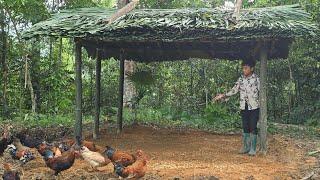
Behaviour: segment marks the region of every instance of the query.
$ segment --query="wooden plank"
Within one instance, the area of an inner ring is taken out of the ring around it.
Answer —
[[[75,66],[76,76],[75,80],[76,88],[76,98],[75,117],[75,137],[80,136],[78,137],[82,137],[82,46],[80,42],[79,41],[75,41]]]
[[[124,52],[125,51],[121,50],[119,59],[120,63],[120,68],[119,85],[119,95],[118,114],[118,118],[117,122],[118,124],[118,128],[117,132],[120,133],[122,132],[123,126],[123,104],[124,86],[124,74],[125,70],[124,63],[125,61],[124,56]]]
[[[260,51],[260,91],[259,95],[260,99],[260,120],[259,118],[260,124],[260,149],[261,153],[265,155],[267,152],[267,69],[268,49],[266,45],[262,43]]]
[[[101,93],[101,59],[99,56],[99,50],[97,50],[96,65],[96,85],[95,102],[95,112],[94,127],[93,138],[96,139],[99,137],[99,129],[100,119],[100,115],[101,95],[100,97]]]

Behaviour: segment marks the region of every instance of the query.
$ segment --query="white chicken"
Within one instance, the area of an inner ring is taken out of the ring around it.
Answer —
[[[81,146],[81,155],[84,159],[84,160],[88,162],[92,168],[92,169],[96,171],[98,167],[102,167],[108,165],[111,161],[107,158],[106,158],[98,152],[94,152],[89,150],[87,147],[83,146],[82,148]]]

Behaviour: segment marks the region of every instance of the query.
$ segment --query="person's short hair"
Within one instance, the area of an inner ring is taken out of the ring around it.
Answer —
[[[246,59],[242,61],[242,66],[248,66],[252,68],[253,67],[255,67],[256,62],[254,62],[256,61],[250,58],[248,59]]]

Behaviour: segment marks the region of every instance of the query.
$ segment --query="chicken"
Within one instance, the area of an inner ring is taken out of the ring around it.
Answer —
[[[45,151],[48,150],[52,150],[50,149],[54,146],[45,142],[44,142],[42,143],[37,147],[37,151],[38,151],[40,155],[44,156],[45,155]]]
[[[114,164],[114,169],[116,174],[123,178],[128,178],[126,177],[133,178],[140,178],[144,176],[146,172],[147,168],[146,163],[147,165],[147,160],[145,155],[144,154],[141,150],[139,150],[136,157],[137,159],[133,164],[127,167],[126,167],[121,164],[117,163]]]
[[[47,150],[51,150],[54,154],[54,157],[57,157],[62,155],[62,153],[59,147],[57,147],[51,144],[49,144],[45,142],[44,142],[40,144],[37,149],[39,153],[43,156],[45,155],[45,151]]]
[[[2,175],[3,180],[20,180],[19,172],[15,171],[13,171],[8,163],[4,163],[6,164],[3,164],[4,168],[4,172],[3,177]]]
[[[11,143],[9,139],[9,134],[8,129],[4,129],[4,131],[1,138],[0,143],[0,156],[2,156],[5,150],[6,148],[7,150],[7,146]]]
[[[93,170],[97,170],[97,167],[100,167],[108,165],[111,161],[103,156],[98,152],[90,151],[87,147],[83,146],[81,149],[81,154],[85,161],[87,161],[91,166]]]
[[[24,164],[36,158],[34,156],[30,151],[31,150],[27,149],[20,150],[15,146],[12,144],[7,146],[9,147],[8,148],[9,152],[13,159],[15,159],[19,160]]]
[[[128,153],[113,149],[112,147],[108,146],[106,146],[106,149],[103,154],[109,158],[113,163],[116,163],[125,167],[130,165],[133,164],[136,160],[136,156]]]
[[[81,140],[81,145],[86,147],[91,151],[98,152],[102,152],[103,150],[103,148],[102,147],[97,145],[93,142],[84,140]],[[63,152],[68,150],[74,143],[75,145],[75,140],[73,139],[66,139],[58,143],[59,145],[60,150]]]
[[[60,156],[56,157],[54,157],[54,152],[50,150],[46,150],[44,154],[44,159],[47,166],[51,169],[55,171],[54,175],[56,176],[61,172],[68,169],[74,164],[75,156],[76,152],[74,148],[72,147],[70,150],[64,153]]]
[[[25,146],[29,147],[30,148],[35,148],[39,146],[39,145],[44,141],[38,138],[32,137],[25,132],[27,131],[22,131],[15,136],[20,139],[21,143]]]
[[[26,163],[36,158],[34,156],[28,147],[22,145],[19,139],[15,138],[13,140],[13,144],[8,146],[9,147],[9,151],[13,159],[17,159],[21,161],[21,162],[25,164]]]
[[[54,156],[54,152],[51,150],[45,150],[44,155],[44,159],[47,166],[51,169],[55,171],[54,175],[56,176],[61,172],[70,168],[74,163],[76,154],[78,154],[78,150],[80,142],[77,142],[76,144],[72,146],[69,150],[61,154],[61,156],[55,157]]]

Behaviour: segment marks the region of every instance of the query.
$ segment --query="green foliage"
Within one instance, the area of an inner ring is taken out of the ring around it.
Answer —
[[[221,104],[214,103],[210,105],[205,109],[205,117],[208,123],[217,129],[226,130],[231,129],[235,129],[239,127],[240,127],[240,117],[234,112],[229,112],[225,104],[221,105]]]

